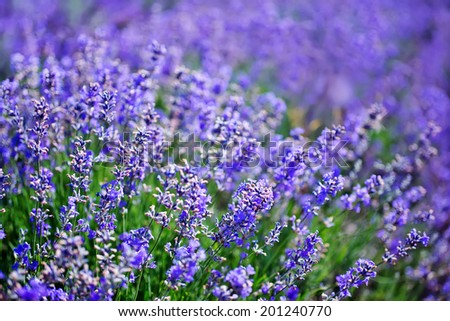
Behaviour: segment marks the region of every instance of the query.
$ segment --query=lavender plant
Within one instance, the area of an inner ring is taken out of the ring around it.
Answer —
[[[326,2],[268,1],[226,2],[179,1],[170,6],[158,1],[149,5],[141,0],[125,7],[121,1],[92,0],[85,3],[22,0],[0,3],[1,53],[10,66],[1,65],[0,108],[0,300],[161,300],[450,299],[450,275],[448,269],[449,223],[447,118],[450,108],[448,70],[448,5],[442,0],[410,2],[370,1]],[[49,9],[41,16],[39,6]],[[232,19],[238,11],[243,19]]]

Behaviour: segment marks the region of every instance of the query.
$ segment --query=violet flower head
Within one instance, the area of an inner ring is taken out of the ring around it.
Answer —
[[[161,227],[165,228],[169,226],[170,221],[170,217],[168,217],[166,212],[156,211],[155,209],[155,205],[151,205],[149,209],[145,214],[148,217],[152,220],[161,225]]]
[[[48,209],[34,208],[33,208],[30,215],[30,221],[33,222],[36,229],[38,235],[41,236],[48,236],[50,233],[50,226],[47,221],[48,221],[51,216]]]
[[[167,50],[165,46],[156,41],[152,41],[152,43],[148,46],[148,50],[150,54],[150,72],[154,72],[156,68],[160,65],[162,60],[166,54]]]
[[[144,267],[153,267],[155,266],[151,263],[152,257],[148,252],[149,250],[149,244],[153,237],[149,229],[145,227],[125,233],[120,236],[121,243],[119,246],[119,250],[121,250],[124,258],[131,268],[140,269]]]
[[[98,194],[100,201],[95,212],[95,219],[98,225],[100,230],[114,230],[115,228],[116,217],[113,211],[118,206],[123,195],[122,189],[119,183],[115,180],[114,180],[103,185],[101,190]]]
[[[89,190],[90,178],[90,174],[92,169],[93,163],[93,155],[92,151],[86,149],[86,146],[89,141],[86,141],[77,136],[74,143],[75,149],[74,153],[70,155],[71,159],[70,164],[74,174],[70,174],[69,177],[71,182],[71,186],[74,191],[81,189],[85,191]]]
[[[117,92],[113,92],[106,90],[104,91],[99,93],[100,99],[99,107],[100,105],[99,114],[99,119],[102,120],[106,121],[107,124],[111,123],[115,115],[114,111],[113,110],[116,106],[117,102],[116,98],[117,96]]]
[[[369,193],[374,193],[378,191],[384,186],[384,182],[383,178],[379,175],[371,175],[371,177],[365,181],[365,185]]]
[[[21,288],[15,291],[20,300],[31,301],[37,301],[42,300],[48,296],[49,294],[49,290],[46,285],[37,279],[33,277],[28,283],[28,284]]]
[[[417,289],[418,298],[450,300],[449,246],[450,242],[448,187],[450,183],[449,115],[450,25],[448,0],[396,1],[351,1],[344,7],[340,1],[252,0],[245,1],[195,0],[134,2],[90,0],[90,6],[74,6],[51,0],[2,0],[0,6],[0,83],[0,243],[1,247],[0,300],[105,300],[138,298],[151,299],[155,293],[174,298],[198,299],[198,293],[221,300],[255,299],[270,300],[283,299],[318,298],[308,283],[330,281],[322,272],[312,275],[322,257],[327,269],[339,269],[345,261],[333,261],[335,247],[347,246],[351,258],[356,253],[380,253],[379,243],[370,239],[378,235],[385,247],[384,262],[393,264],[422,246],[434,246],[420,251],[420,260],[404,260],[396,269],[408,267],[406,288]],[[342,300],[377,276],[374,262],[361,258],[345,273],[337,277],[336,293],[329,298]],[[262,261],[274,263],[258,266],[258,277],[251,265]],[[393,277],[391,282],[404,282],[404,278]],[[152,230],[162,231],[154,240]],[[267,254],[267,261],[253,254]],[[260,289],[253,292],[253,278]],[[344,210],[337,208],[337,196]],[[390,285],[378,284],[379,291]],[[311,234],[311,226],[321,231]],[[308,136],[316,141],[309,146]]]
[[[343,176],[336,171],[332,171],[324,175],[322,182],[319,183],[319,185],[313,193],[316,196],[317,204],[322,205],[330,199],[330,197],[335,197],[338,192],[344,188],[344,180]]]
[[[34,201],[35,200],[41,204],[46,204],[48,200],[49,194],[54,188],[52,182],[53,172],[46,168],[41,168],[38,173],[30,175],[31,180],[30,185],[35,191],[36,194],[31,197]]]
[[[321,239],[318,235],[317,230],[315,233],[311,233],[305,238],[303,242],[299,242],[298,247],[296,248],[291,248],[286,250],[286,261],[284,267],[288,270],[290,275],[292,275],[294,279],[304,279],[305,275],[311,271],[313,266],[317,262],[319,258],[318,256],[319,252],[316,245],[323,243]]]
[[[21,242],[23,243],[19,243],[14,249],[14,252],[15,262],[12,266],[13,270],[17,270],[19,268],[34,270],[37,268],[37,261],[33,260],[31,260],[31,246],[26,242]],[[22,234],[25,231],[21,231]]]
[[[281,232],[287,225],[277,221],[275,227],[271,230],[270,230],[268,235],[266,236],[265,237],[265,244],[268,245],[272,246],[276,243],[279,242],[279,237],[281,233]]]
[[[69,196],[68,199],[68,203],[67,205],[63,205],[60,209],[59,218],[60,219],[63,230],[68,231],[72,230],[73,225],[72,222],[76,219],[79,214],[77,207],[77,198],[75,197]]]
[[[183,287],[195,280],[194,277],[197,272],[200,268],[200,262],[206,258],[205,252],[200,246],[199,241],[195,240],[190,240],[188,246],[186,247],[183,246],[175,250],[175,255],[173,260],[173,264],[167,272],[167,281],[170,287]]]
[[[425,247],[429,245],[428,244],[430,239],[425,232],[418,231],[414,227],[407,235],[404,241],[405,242],[399,241],[395,251],[391,252],[388,248],[383,256],[383,261],[387,262],[391,264],[396,264],[399,258],[408,256],[410,251],[417,249],[420,244]]]
[[[250,277],[255,274],[255,272],[252,266],[249,265],[246,267],[241,266],[232,270],[225,275],[224,281],[228,282],[229,286],[223,285],[219,287],[215,287],[212,293],[220,300],[233,300],[239,298],[245,298],[252,294],[253,290],[252,291],[253,281]]]
[[[262,180],[256,181],[252,180],[248,180],[240,184],[234,195],[234,203],[230,205],[230,209],[217,224],[219,231],[213,236],[214,240],[222,242],[228,248],[232,243],[236,243],[238,246],[242,246],[244,242],[247,238],[251,237],[256,227],[257,221],[257,214],[266,212],[273,206],[274,198],[272,189],[266,180]]]
[[[252,289],[253,283],[250,278],[255,272],[252,266],[248,265],[247,267],[240,267],[233,270],[228,273],[225,278],[225,281],[229,282],[234,291],[241,297],[245,298],[252,293]]]
[[[299,294],[299,290],[297,286],[294,285],[294,286],[288,288],[288,290],[286,292],[286,297],[291,301],[295,301],[297,298]]]
[[[349,291],[353,288],[357,288],[363,284],[367,286],[370,279],[376,278],[375,268],[377,267],[373,261],[365,259],[360,259],[356,262],[356,266],[351,268],[344,274],[340,275],[336,277],[337,284],[339,288],[339,291],[337,295],[337,299],[341,300],[347,297],[351,297],[351,292]]]
[[[37,159],[40,159],[48,153],[48,148],[47,143],[45,140],[48,133],[49,123],[49,112],[50,108],[49,105],[44,97],[40,97],[42,99],[33,101],[34,108],[34,112],[33,117],[35,121],[35,125],[30,131],[35,135],[29,140],[28,145],[32,151]]]

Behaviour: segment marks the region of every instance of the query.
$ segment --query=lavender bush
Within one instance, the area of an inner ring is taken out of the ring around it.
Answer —
[[[0,54],[6,63],[1,63],[0,116],[0,300],[245,300],[450,299],[449,242],[449,110],[450,7],[446,1],[289,1],[132,1],[4,1],[0,5]]]

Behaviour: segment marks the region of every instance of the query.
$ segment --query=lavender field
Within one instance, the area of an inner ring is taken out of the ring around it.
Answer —
[[[345,300],[450,300],[450,1],[446,0],[243,0],[127,0],[0,0],[0,300]]]

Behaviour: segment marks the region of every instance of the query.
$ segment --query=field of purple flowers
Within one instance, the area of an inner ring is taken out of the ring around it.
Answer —
[[[131,1],[109,0],[2,0],[0,10],[0,300],[450,300],[450,2],[446,0],[337,0],[317,1],[295,0],[139,0]]]

